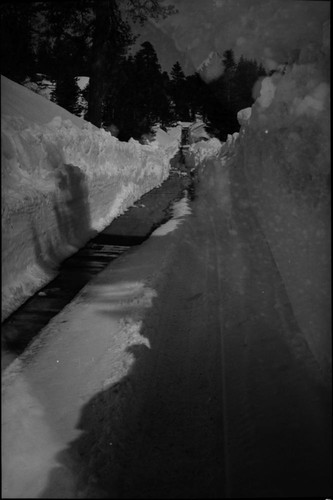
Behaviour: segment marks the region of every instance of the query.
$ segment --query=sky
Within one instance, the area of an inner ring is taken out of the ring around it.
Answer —
[[[210,52],[215,51],[222,55],[225,50],[232,49],[237,59],[242,55],[249,59],[255,59],[263,63],[268,70],[279,64],[296,61],[301,48],[308,44],[322,45],[322,25],[330,19],[330,1],[284,0],[163,0],[164,4],[173,4],[178,9],[178,13],[158,22],[151,20],[143,27],[136,26],[136,31],[140,36],[137,45],[149,39],[156,51],[163,70],[169,71],[176,60],[180,62],[186,75],[192,73],[206,59]]]

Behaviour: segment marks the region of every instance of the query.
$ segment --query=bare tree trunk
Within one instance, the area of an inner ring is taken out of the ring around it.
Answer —
[[[90,79],[89,84],[89,92],[87,120],[96,126],[101,128],[103,115],[103,100],[104,102],[106,84],[105,79],[105,70],[110,61],[110,36],[115,34],[116,29],[114,12],[117,7],[116,0],[98,0],[95,4],[95,29],[93,41]]]

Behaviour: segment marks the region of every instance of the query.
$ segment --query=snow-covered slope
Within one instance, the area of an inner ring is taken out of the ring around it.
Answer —
[[[32,81],[28,76],[23,83],[25,87],[42,96],[51,101],[51,96],[52,92],[55,88],[55,81],[48,79],[47,75],[37,74],[38,78],[38,81]],[[83,91],[87,86],[89,82],[89,77],[85,76],[76,76],[76,82],[80,90]],[[82,108],[80,115],[81,118],[83,118],[87,110],[88,104],[85,98],[81,94],[78,99],[78,103]]]
[[[51,101],[47,102],[41,101],[39,95],[27,88],[14,82],[1,75],[1,112],[2,116],[8,115],[13,117],[22,118],[30,122],[40,125],[44,125],[50,122],[56,116],[60,116],[63,120],[68,119],[75,125],[80,128],[87,126],[86,122],[80,118],[72,114]],[[95,126],[93,128],[97,130]]]
[[[2,311],[4,319],[35,291],[54,277],[58,263],[75,251],[145,193],[163,182],[169,174],[169,161],[178,150],[179,132],[167,141],[156,141],[150,145],[140,145],[137,141],[121,142],[103,129],[99,129],[28,89],[1,76],[1,102],[2,120],[1,127],[2,157]]]
[[[212,51],[204,61],[198,66],[196,70],[204,81],[210,81],[215,79],[219,77],[223,73],[224,69],[221,56],[216,51]]]

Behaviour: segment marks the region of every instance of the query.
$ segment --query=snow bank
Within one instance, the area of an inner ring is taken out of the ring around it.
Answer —
[[[247,112],[239,113],[241,127],[238,159],[243,165],[251,200],[284,281],[294,314],[308,344],[321,366],[324,374],[330,376],[331,369],[330,266],[330,124],[329,47],[325,41],[327,27],[325,22],[322,47],[305,46],[294,64],[286,67],[284,73],[277,72],[262,80],[259,96],[253,106],[251,114]]]
[[[227,141],[222,144],[221,153],[220,151],[220,156],[226,156],[226,155],[230,156],[235,152],[239,137],[239,133],[237,132],[232,133],[234,134],[228,134],[227,137]]]
[[[95,127],[28,89],[1,76],[2,134],[2,266],[3,270],[2,309],[4,319],[40,287],[53,278],[59,263],[86,243],[97,231],[101,231],[116,217],[145,193],[162,183],[169,175],[169,161],[178,149],[178,140],[171,137],[162,144],[157,142],[147,145],[142,145],[132,139],[127,143],[121,142],[106,131]]]
[[[195,143],[200,141],[209,139],[210,137],[206,131],[206,124],[200,120],[195,121],[197,122],[192,123],[189,127],[189,135],[190,143]]]
[[[159,127],[155,127],[155,136],[154,140],[159,146],[166,147],[175,143],[176,140],[180,145],[181,135],[181,126],[177,125],[176,127],[170,128],[167,129],[167,132]]]
[[[236,150],[239,135],[238,131],[232,134],[228,134],[227,141],[223,142],[216,138],[212,138],[207,141],[203,140],[190,145],[186,152],[185,159],[187,167],[192,168],[196,168],[200,166],[204,167],[206,164],[206,160],[219,159],[228,156],[230,157]]]
[[[249,107],[238,111],[237,115],[237,119],[240,125],[242,126],[247,124],[251,116],[252,111],[252,107]]]
[[[213,138],[207,141],[201,141],[191,144],[186,155],[186,164],[195,167],[204,162],[206,159],[214,157],[215,158],[219,155],[224,144],[220,142],[218,138]]]

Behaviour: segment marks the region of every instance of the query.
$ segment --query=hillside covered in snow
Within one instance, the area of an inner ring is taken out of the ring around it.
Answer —
[[[97,232],[102,230],[116,217],[145,193],[162,183],[169,175],[169,162],[179,148],[180,126],[173,129],[170,135],[158,128],[154,142],[143,146],[134,140],[123,143],[104,130],[96,127],[28,89],[1,76],[2,203],[2,313],[4,319],[33,293],[53,278],[59,263],[86,243]]]

